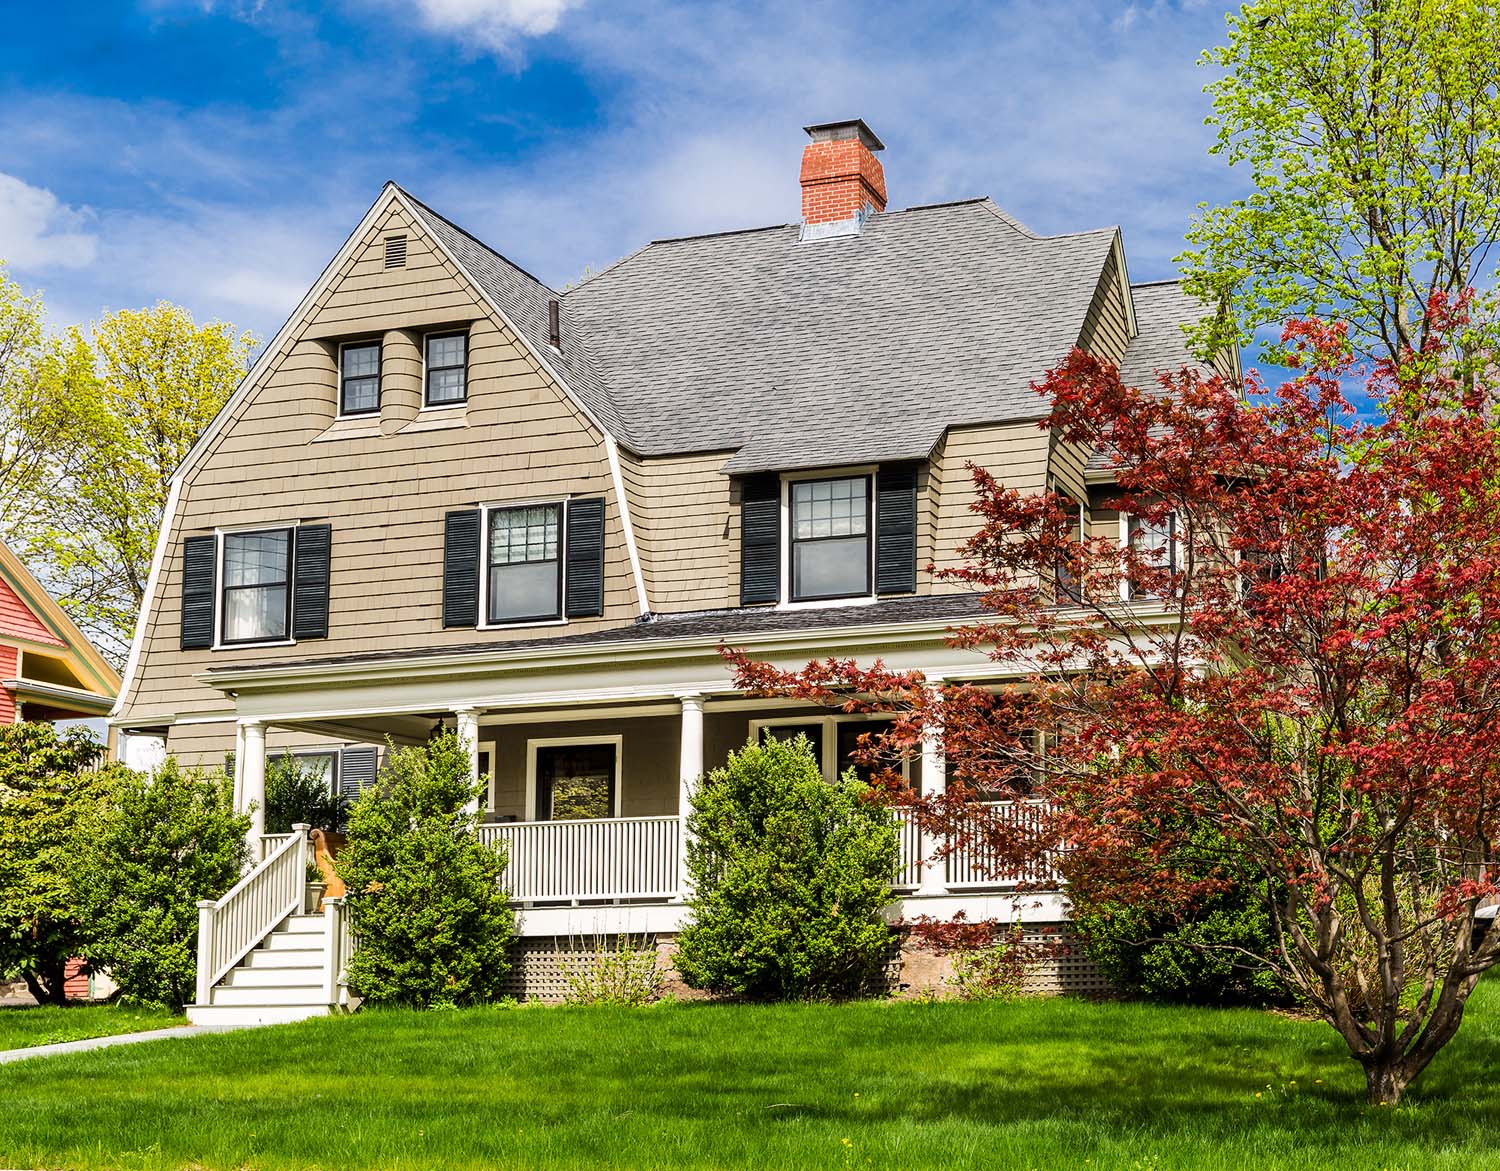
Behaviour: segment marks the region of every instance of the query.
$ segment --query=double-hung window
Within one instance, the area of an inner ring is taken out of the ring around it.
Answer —
[[[379,412],[380,406],[381,343],[377,342],[347,343],[340,350],[340,390],[339,411],[341,415],[357,415]]]
[[[221,642],[225,644],[277,641],[289,638],[291,609],[292,529],[281,528],[272,530],[224,533],[222,540]]]
[[[430,406],[444,406],[464,403],[467,397],[467,333],[429,334],[425,340],[425,405]]]
[[[494,624],[561,619],[562,613],[562,554],[563,503],[554,502],[488,509],[488,532],[486,608],[487,622]]]
[[[1176,513],[1169,513],[1159,522],[1151,522],[1140,516],[1132,514],[1128,517],[1128,545],[1145,570],[1176,574],[1177,566]],[[1153,596],[1153,591],[1135,582],[1128,582],[1130,598]]]
[[[790,536],[790,597],[794,602],[868,595],[871,591],[871,511],[869,475],[833,479],[795,480],[789,484]]]

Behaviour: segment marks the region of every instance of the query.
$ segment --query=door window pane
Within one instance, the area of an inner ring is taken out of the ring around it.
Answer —
[[[860,780],[868,783],[875,770],[867,765],[856,762],[853,758],[859,747],[859,738],[867,733],[873,738],[890,729],[892,720],[847,720],[836,724],[837,742],[836,776],[841,776],[852,767]]]
[[[616,813],[616,747],[612,744],[594,745],[538,746],[536,750],[536,815],[539,820],[576,820],[614,817]]]
[[[824,728],[822,723],[790,723],[760,727],[759,738],[762,744],[773,738],[787,742],[794,740],[798,735],[804,736],[808,741],[813,758],[821,771],[823,767],[823,738]]]
[[[561,615],[561,563],[560,552],[562,509],[561,503],[492,510],[489,515],[488,621],[494,623],[555,618]]]
[[[221,641],[226,643],[282,639],[288,636],[288,616],[291,531],[284,529],[266,532],[226,534],[223,538],[223,592]]]
[[[844,479],[794,482],[791,486],[792,598],[798,600],[866,595],[870,592],[869,477],[856,477]]]

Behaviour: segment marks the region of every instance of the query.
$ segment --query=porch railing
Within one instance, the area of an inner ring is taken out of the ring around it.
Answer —
[[[951,889],[1006,886],[1058,880],[1055,864],[1049,855],[1020,868],[1001,866],[994,850],[981,841],[960,841],[943,860],[945,867],[945,884]],[[990,815],[1019,830],[1040,831],[1044,809],[1040,802],[1030,801],[985,803]]]
[[[680,820],[677,816],[644,817],[489,824],[479,826],[481,840],[506,845],[509,861],[501,882],[511,898],[521,901],[551,901],[671,898],[679,894]]]
[[[305,897],[308,825],[294,825],[292,834],[284,835],[267,856],[217,902],[200,901],[197,968],[197,1003],[206,1005],[213,986],[284,919],[301,907]]]

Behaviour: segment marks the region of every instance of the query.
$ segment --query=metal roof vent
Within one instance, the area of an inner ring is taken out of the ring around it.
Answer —
[[[388,269],[405,266],[407,255],[407,238],[404,234],[384,237],[385,254],[384,259],[384,267]]]

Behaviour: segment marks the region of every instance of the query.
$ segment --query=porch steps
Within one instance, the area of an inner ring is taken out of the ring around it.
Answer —
[[[261,945],[249,952],[209,993],[209,1004],[188,1006],[188,1020],[194,1024],[226,1027],[289,1022],[327,1015],[339,1010],[327,1002],[325,979],[325,924],[323,915],[293,914],[276,927]]]

